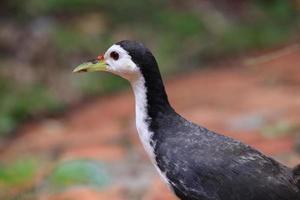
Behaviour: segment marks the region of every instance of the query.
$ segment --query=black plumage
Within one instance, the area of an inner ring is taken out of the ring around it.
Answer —
[[[230,138],[216,133],[195,124],[185,119],[175,112],[173,108],[170,106],[156,60],[150,51],[143,45],[139,43],[131,41],[122,41],[117,43],[128,52],[134,62],[139,67],[144,78],[147,97],[147,109],[149,128],[153,132],[151,144],[154,150],[155,158],[158,167],[166,176],[171,187],[178,197],[183,200],[300,200],[300,166],[291,169],[266,156],[249,146]]]

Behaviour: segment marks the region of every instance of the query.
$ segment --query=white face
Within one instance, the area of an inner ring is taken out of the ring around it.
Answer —
[[[105,53],[104,56],[104,60],[107,65],[107,71],[111,72],[124,78],[130,80],[134,79],[138,75],[140,75],[140,70],[132,60],[131,57],[126,50],[125,50],[119,45],[115,45],[115,44],[109,48]]]

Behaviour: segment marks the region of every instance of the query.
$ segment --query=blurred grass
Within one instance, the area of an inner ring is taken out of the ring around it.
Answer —
[[[288,135],[295,135],[299,134],[300,129],[300,125],[297,123],[293,123],[286,121],[279,121],[274,123],[266,125],[267,126],[262,127],[261,131],[262,135],[268,138],[273,138],[280,137]]]
[[[32,116],[39,113],[44,112],[49,109],[52,110],[59,108],[57,102],[49,92],[47,89],[42,86],[37,85],[24,87],[19,87],[9,80],[1,79],[0,90],[0,125],[0,136],[11,131],[17,127],[18,123],[23,121]]]
[[[125,88],[130,85],[126,82],[126,80],[116,78],[114,75],[110,74],[91,74],[85,75],[87,74],[83,74],[79,77],[78,77],[80,84],[77,86],[80,87],[84,92],[85,90],[85,95],[86,95],[90,96],[98,93],[106,94],[112,91],[117,91]]]
[[[19,83],[19,77],[8,72],[1,76],[0,85],[0,135],[4,135],[15,129],[17,125],[30,116],[44,111],[56,109],[65,104],[87,95],[103,94],[125,88],[128,84],[121,80],[110,75],[90,74],[71,78],[71,67],[93,57],[107,48],[112,43],[121,39],[133,39],[145,42],[153,51],[161,67],[162,72],[166,74],[201,67],[208,60],[216,59],[221,56],[236,54],[255,49],[261,49],[283,43],[291,38],[296,37],[299,32],[299,3],[292,1],[272,0],[268,1],[256,0],[247,2],[242,16],[233,11],[225,12],[217,9],[213,6],[206,7],[197,2],[188,1],[152,0],[133,0],[120,3],[116,0],[30,0],[26,1],[16,0],[4,0],[1,4],[2,22],[9,27],[2,29],[9,32],[0,33],[0,51],[1,59],[10,60],[19,64],[24,63],[24,71],[30,66],[35,75],[42,78],[33,81],[29,84]],[[53,69],[49,74],[49,68]],[[0,76],[2,72],[0,67]]]
[[[86,160],[71,160],[59,162],[48,176],[44,178],[43,182],[37,183],[38,179],[37,180],[41,166],[36,158],[23,158],[10,162],[0,162],[0,199],[36,199],[37,194],[35,191],[37,186],[41,190],[46,190],[52,193],[59,192],[68,188],[72,187],[86,185],[84,186],[102,188],[110,184],[111,179],[104,164],[98,161]]]
[[[31,159],[22,159],[14,162],[10,164],[1,164],[0,162],[0,185],[2,188],[4,187],[8,188],[13,186],[16,187],[21,187],[28,183],[28,182],[32,182],[32,181],[37,170],[37,164],[35,160]]]
[[[50,188],[57,189],[61,190],[67,187],[74,186],[82,185],[97,186],[97,188],[103,187],[109,184],[110,179],[105,169],[104,165],[100,163],[95,161],[83,160],[72,160],[70,161],[65,161],[59,164],[58,165],[50,176],[48,182],[50,184]]]

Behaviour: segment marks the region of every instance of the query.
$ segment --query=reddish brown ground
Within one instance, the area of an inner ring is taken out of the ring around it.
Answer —
[[[299,141],[300,129],[300,47],[294,47],[277,51],[259,58],[242,60],[225,64],[218,68],[193,72],[172,78],[166,82],[166,86],[170,100],[178,112],[185,117],[210,129],[240,140],[250,145],[288,165],[293,166],[300,162],[299,154],[295,152],[297,140]],[[99,190],[86,187],[76,187],[49,195],[46,191],[39,194],[39,199],[56,199],[60,200],[71,199],[97,200],[102,199],[118,200],[127,199],[159,200],[176,199],[161,182],[151,166],[139,142],[134,125],[134,100],[131,92],[122,92],[122,93],[107,97],[100,97],[94,101],[78,108],[62,118],[43,121],[37,124],[33,123],[25,126],[19,136],[8,145],[1,155],[1,159],[8,160],[26,155],[48,156],[53,162],[68,159],[88,158],[107,162],[117,167],[117,171],[112,170],[112,174],[117,173],[114,182],[105,189]],[[44,178],[37,178],[36,185]]]

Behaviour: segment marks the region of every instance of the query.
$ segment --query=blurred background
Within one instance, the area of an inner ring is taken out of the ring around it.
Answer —
[[[104,52],[113,43],[126,38],[143,42],[151,49],[158,61],[165,80],[170,99],[177,111],[190,120],[249,144],[289,166],[299,165],[300,141],[300,1],[260,0],[136,0],[127,1],[107,0],[2,0],[0,4],[0,199],[40,200],[63,200],[68,199],[155,200],[176,199],[161,182],[140,145],[135,129],[134,114],[134,100],[127,82],[109,74],[99,73],[74,75],[70,72],[75,66]]]

